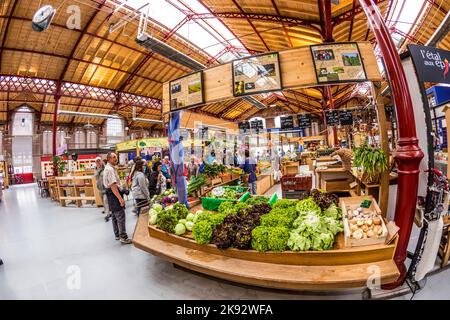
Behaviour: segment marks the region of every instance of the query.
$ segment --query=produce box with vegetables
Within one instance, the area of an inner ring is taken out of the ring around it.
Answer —
[[[155,206],[150,210],[149,225],[156,225],[161,230],[194,239],[199,244],[213,244],[220,249],[234,248],[242,250],[252,249],[262,252],[272,251],[277,252],[287,251],[328,250],[333,248],[336,235],[343,232],[342,211],[336,204],[335,196],[316,190],[309,192],[309,197],[301,200],[293,200],[281,199],[270,205],[266,197],[254,197],[245,202],[237,202],[233,199],[219,204],[217,212],[213,212],[200,210],[195,213],[188,213],[185,206],[177,204],[164,208],[160,205]]]

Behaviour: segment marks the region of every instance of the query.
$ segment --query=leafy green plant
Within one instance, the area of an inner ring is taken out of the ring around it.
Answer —
[[[371,183],[375,183],[379,182],[380,177],[381,173],[382,173],[388,169],[388,162],[387,157],[383,150],[378,148],[373,148],[364,144],[362,147],[356,148],[354,154],[355,155],[354,162],[354,166],[363,168],[363,180]]]
[[[56,170],[58,176],[62,176],[64,173],[66,169],[66,161],[62,158],[58,156],[54,156],[52,160],[53,160],[53,165]]]

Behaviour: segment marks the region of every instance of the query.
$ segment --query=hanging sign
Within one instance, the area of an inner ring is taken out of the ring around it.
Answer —
[[[267,92],[278,91],[282,89],[281,78],[281,71],[278,52],[273,52],[242,58],[232,61],[233,96],[237,97],[241,96]]]
[[[239,129],[242,133],[246,133],[246,132],[250,131],[250,123],[247,121],[243,122],[242,122],[238,124]]]
[[[264,129],[263,122],[262,120],[255,120],[250,122],[251,129],[252,129],[256,131],[256,133],[259,133],[261,129],[262,130]]]
[[[367,77],[359,49],[358,44],[354,42],[347,42],[345,43],[336,43],[310,46],[318,83],[325,83],[358,82],[367,81]]]
[[[353,118],[352,111],[341,111],[339,112],[339,116],[340,124],[343,125],[353,125]]]
[[[209,139],[209,128],[207,127],[202,127],[200,131],[200,140],[203,140],[204,141]]]
[[[327,126],[335,126],[339,125],[339,115],[337,111],[333,110],[328,110],[326,111],[325,112],[325,117]]]
[[[285,116],[287,117],[282,117],[280,118],[281,130],[290,130],[294,129],[293,117],[291,116]]]
[[[449,51],[427,46],[415,45],[408,45],[408,50],[410,51],[412,60],[415,67],[416,73],[419,80],[425,82],[433,82],[450,84],[450,73],[449,69],[450,57],[450,51]]]
[[[202,71],[198,71],[187,75],[183,77],[170,81],[169,86],[170,107],[170,111],[172,112],[190,108],[204,103],[203,73]]]
[[[299,129],[304,129],[311,128],[311,116],[308,114],[302,114],[298,115],[298,125]]]

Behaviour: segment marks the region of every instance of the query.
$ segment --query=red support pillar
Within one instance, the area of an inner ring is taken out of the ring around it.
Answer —
[[[407,248],[410,237],[415,212],[419,177],[419,165],[424,155],[418,145],[418,141],[416,134],[415,122],[412,102],[405,74],[396,48],[392,40],[388,29],[378,8],[373,0],[359,0],[360,4],[368,19],[380,49],[390,81],[393,100],[396,110],[398,126],[398,147],[394,156],[398,164],[398,182],[397,201],[395,211],[395,222],[400,229],[399,234],[399,239],[394,258],[396,264],[401,274],[399,278],[394,283],[384,286],[385,289],[392,289],[402,284],[406,277],[406,268],[404,264],[407,253]]]
[[[61,94],[60,91],[60,84],[58,84],[57,89],[57,91],[54,97],[55,101],[55,105],[53,113],[53,117],[52,136],[52,155],[55,156],[56,156],[56,141],[57,121],[57,114],[59,109],[60,103]]]

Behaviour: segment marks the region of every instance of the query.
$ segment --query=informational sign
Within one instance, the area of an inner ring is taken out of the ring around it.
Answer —
[[[209,129],[208,127],[204,127],[200,129],[200,140],[209,140]]]
[[[311,128],[311,116],[308,114],[302,114],[298,115],[298,125],[299,129],[304,129]]]
[[[246,132],[250,131],[250,123],[247,121],[243,122],[242,122],[238,124],[239,129],[242,133],[246,133]]]
[[[344,43],[336,43],[310,46],[318,83],[358,82],[367,80],[366,74],[359,49],[358,44],[353,42],[348,42]]]
[[[171,112],[177,111],[193,107],[204,103],[203,76],[203,71],[198,71],[177,79],[170,81],[169,86],[170,108]]]
[[[278,91],[282,89],[281,76],[281,70],[279,62],[279,55],[277,51],[273,53],[269,53],[237,59],[232,62],[233,80],[233,94],[235,97],[260,93]]]
[[[340,111],[339,114],[340,124],[343,125],[353,125],[353,118],[352,111]]]
[[[433,47],[417,45],[408,45],[408,50],[410,51],[412,60],[415,67],[416,73],[419,80],[425,82],[445,83],[450,85],[450,73],[449,69],[450,57],[450,51],[440,49]]]
[[[280,120],[281,130],[292,130],[294,128],[293,117],[291,116],[287,116],[285,117],[281,117]]]
[[[328,110],[326,111],[325,112],[325,117],[327,126],[334,126],[339,125],[339,114],[337,111],[333,110]]]
[[[262,120],[255,120],[250,122],[251,128],[252,129],[256,131],[256,133],[257,133],[261,132],[259,131],[264,129],[263,122]]]

